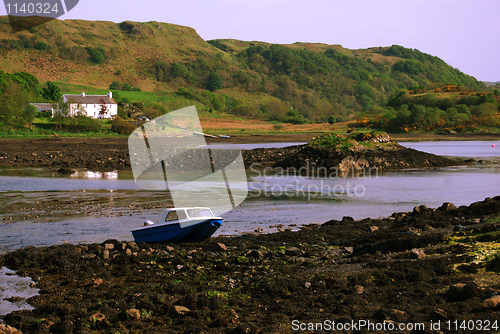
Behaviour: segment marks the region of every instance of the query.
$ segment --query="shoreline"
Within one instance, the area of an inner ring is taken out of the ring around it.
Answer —
[[[428,330],[431,322],[465,320],[499,322],[500,296],[500,257],[483,256],[499,245],[495,237],[500,230],[500,195],[459,208],[448,202],[435,209],[419,206],[408,212],[395,212],[391,216],[378,219],[367,218],[356,221],[350,217],[328,221],[321,225],[306,225],[296,232],[286,230],[276,233],[238,237],[218,237],[197,243],[175,244],[137,244],[127,241],[108,240],[99,244],[67,244],[43,247],[30,247],[0,255],[0,265],[16,270],[19,275],[33,277],[40,295],[28,299],[34,310],[9,313],[4,320],[7,325],[22,329],[23,333],[73,332],[104,333],[114,332],[181,333],[189,332],[220,333],[293,333],[292,320],[299,319],[308,324],[330,320],[338,322],[365,319],[377,323],[423,323]],[[456,333],[468,333],[458,327]]]
[[[0,140],[0,166],[24,166],[52,168],[68,174],[72,168],[85,169],[95,171],[131,170],[128,149],[128,138],[53,138],[51,139],[25,140],[14,139],[10,140]],[[265,167],[275,165],[278,161],[282,161],[286,155],[295,154],[300,150],[300,146],[292,146],[283,148],[259,148],[251,150],[242,150],[245,163],[248,165],[256,161],[260,163]],[[301,135],[289,136],[240,136],[228,138],[207,138],[207,144],[234,143],[244,144],[248,143],[289,142],[293,143],[310,141],[314,136],[313,134]],[[398,155],[409,159],[406,164],[390,163],[391,168],[403,168],[424,167],[414,157],[421,157],[426,160],[446,159],[422,152],[414,151],[410,149],[400,149]],[[365,153],[372,157],[389,155],[388,151],[379,150],[371,151],[366,149]],[[353,152],[353,155],[362,155],[364,152]],[[446,136],[448,140],[455,140],[458,138]],[[405,137],[409,141],[412,137]],[[450,165],[451,161],[444,164]],[[480,137],[484,139],[491,137]],[[429,166],[433,166],[432,162]]]

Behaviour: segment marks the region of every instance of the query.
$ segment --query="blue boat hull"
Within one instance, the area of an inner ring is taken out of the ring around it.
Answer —
[[[134,230],[132,232],[135,242],[140,243],[140,242],[153,243],[169,243],[192,242],[202,241],[210,237],[221,226],[222,220],[220,219],[209,219],[207,220],[190,226],[182,227],[180,223],[170,224],[165,224],[154,226],[150,226]]]

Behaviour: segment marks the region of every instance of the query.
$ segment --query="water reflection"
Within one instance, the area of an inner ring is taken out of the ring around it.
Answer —
[[[119,176],[118,171],[106,172],[97,172],[91,171],[85,170],[87,171],[77,171],[70,175],[71,178],[92,179],[101,179],[118,180]]]

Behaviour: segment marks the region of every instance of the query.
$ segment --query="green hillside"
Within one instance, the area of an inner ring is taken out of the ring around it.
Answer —
[[[479,91],[486,90],[486,85],[448,65],[441,59],[415,50],[397,46],[350,50],[337,45],[306,43],[296,43],[289,45],[272,45],[261,42],[249,42],[234,40],[221,40],[203,41],[192,28],[157,22],[140,23],[127,21],[117,24],[112,22],[71,20],[54,20],[29,30],[14,34],[10,28],[7,17],[0,17],[0,70],[7,72],[27,72],[37,77],[40,82],[53,81],[65,92],[115,90],[123,97],[143,100],[145,109],[152,112],[152,116],[195,102],[209,112],[225,112],[241,116],[293,123],[334,121],[354,119],[360,113],[387,106],[391,95],[399,90],[419,86],[431,89],[449,84],[458,85],[464,89]]]

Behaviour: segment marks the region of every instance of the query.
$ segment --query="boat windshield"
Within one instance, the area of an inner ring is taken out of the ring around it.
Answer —
[[[208,209],[205,209],[196,208],[192,209],[188,209],[187,212],[190,218],[203,217],[213,217],[213,216],[212,212]]]
[[[177,211],[170,211],[167,215],[166,219],[165,220],[166,222],[171,221],[182,219],[187,219],[186,214],[184,210],[179,210]]]

